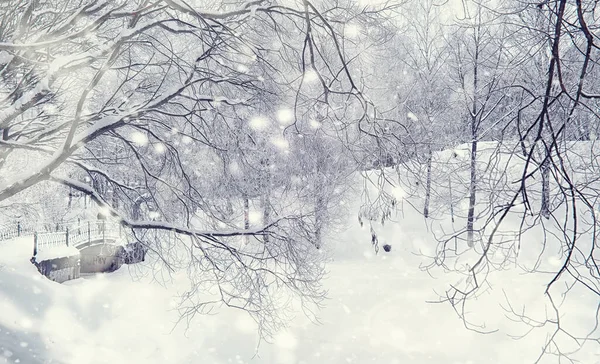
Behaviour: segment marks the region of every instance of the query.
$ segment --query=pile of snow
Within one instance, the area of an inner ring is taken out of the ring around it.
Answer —
[[[80,253],[78,249],[72,246],[68,246],[64,245],[66,246],[53,247],[49,249],[43,250],[37,253],[35,257],[37,262],[59,258],[75,256],[79,255]]]

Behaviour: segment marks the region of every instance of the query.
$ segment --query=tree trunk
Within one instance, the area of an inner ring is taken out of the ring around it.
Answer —
[[[266,226],[270,223],[271,219],[270,218],[271,211],[270,194],[271,181],[270,168],[270,163],[268,159],[262,161],[263,167],[263,171],[265,175],[263,183],[263,189],[261,197],[261,204],[263,212],[263,225]],[[269,237],[267,233],[264,233],[263,240],[266,245],[269,241]]]
[[[478,126],[477,115],[479,114],[478,105],[478,77],[479,43],[476,43],[475,48],[475,54],[473,74],[473,99],[471,111],[470,125],[471,129],[471,147],[470,170],[469,206],[467,220],[467,244],[471,249],[474,245],[474,228],[475,212],[476,198],[477,176],[476,170],[477,150]]]
[[[541,167],[540,165],[542,180],[542,186],[541,207],[540,214],[548,220],[550,216],[550,188],[549,183],[550,175],[549,160],[547,157],[542,163]]]
[[[325,200],[323,193],[323,184],[320,176],[318,176],[317,185],[317,189],[315,192],[315,248],[320,249],[322,245],[322,233],[324,222],[325,211],[326,207]]]
[[[269,192],[265,191],[264,195],[261,198],[261,203],[263,211],[263,223],[266,227],[270,222],[270,208],[271,210]],[[263,240],[266,245],[269,241],[269,237],[267,233],[265,233],[264,237],[263,235]]]
[[[326,184],[325,177],[326,163],[324,151],[321,145],[319,145],[319,151],[317,154],[315,181],[315,248],[320,249],[323,244],[322,238],[327,206],[325,192],[325,188]]]
[[[114,187],[111,193],[112,201],[112,207],[116,209],[117,208],[119,207],[119,200],[117,197],[117,192],[115,187]]]
[[[132,207],[132,218],[135,220],[140,220],[141,218],[141,206],[143,202],[143,200],[144,199],[140,198],[139,199],[135,201]]]
[[[426,182],[425,200],[423,213],[425,218],[429,218],[429,209],[431,193],[431,178],[432,160],[432,156],[431,147],[428,147],[427,169]]]
[[[249,230],[250,226],[249,217],[249,201],[248,197],[245,193],[242,197],[243,199],[244,219],[244,228],[245,230]],[[249,237],[246,235],[244,238],[246,245],[249,241]]]
[[[325,206],[323,197],[317,194],[316,200],[315,223],[315,248],[320,249],[322,245],[322,239],[323,219]]]
[[[476,168],[477,146],[477,141],[473,139],[471,147],[470,174],[469,204],[467,222],[467,243],[469,247],[473,247],[474,233],[475,207],[476,201],[476,188],[477,184],[476,177]]]

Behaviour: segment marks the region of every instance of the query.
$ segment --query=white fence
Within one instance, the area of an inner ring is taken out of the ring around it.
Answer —
[[[121,224],[112,221],[100,220],[94,221],[86,221],[72,225],[67,230],[68,245],[76,247],[83,244],[98,240],[109,239],[120,239],[123,235],[123,230]]]
[[[60,247],[68,246],[67,241],[67,231],[61,232],[52,232],[38,233],[34,233],[34,255],[42,248],[41,250],[47,250]]]
[[[0,241],[8,240],[13,239],[17,237],[24,236],[32,236],[37,229],[34,225],[23,224],[20,222],[15,223],[11,224],[0,225]]]
[[[88,221],[77,222],[66,226],[64,231],[50,232],[37,232],[33,233],[34,237],[34,256],[41,251],[46,251],[55,248],[72,246],[77,247],[95,241],[103,240],[107,239],[112,240],[116,240],[121,238],[125,235],[121,224],[113,221],[98,220]]]

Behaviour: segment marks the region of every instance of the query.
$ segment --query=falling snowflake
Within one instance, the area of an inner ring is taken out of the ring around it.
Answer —
[[[184,144],[189,144],[193,141],[192,140],[189,136],[185,135],[183,137],[182,135],[181,142]]]
[[[249,122],[249,127],[257,131],[264,130],[267,128],[269,124],[269,120],[266,118],[261,116],[257,116],[252,118]]]
[[[310,123],[311,128],[316,129],[317,129],[321,128],[322,124],[322,123],[311,118]]]
[[[357,37],[360,33],[361,29],[359,25],[352,23],[348,23],[350,24],[347,24],[344,30],[346,37],[353,38]]]
[[[107,217],[111,215],[110,213],[110,209],[107,207],[102,207],[100,208],[99,209],[99,214],[104,217]]]
[[[164,144],[162,143],[157,143],[153,145],[154,149],[157,154],[161,154],[165,152],[166,150],[166,148]]]
[[[303,79],[305,83],[310,84],[316,82],[319,78],[318,74],[315,70],[311,69],[308,69],[304,74]]]
[[[139,146],[146,146],[148,143],[148,139],[146,135],[138,131],[131,133],[131,141],[135,144]]]
[[[241,176],[242,174],[242,170],[238,162],[234,161],[230,163],[228,167],[230,173],[234,176]]]
[[[286,349],[294,349],[297,345],[297,340],[293,333],[287,330],[285,330],[278,333],[275,338],[275,343],[278,347]]]
[[[286,150],[288,150],[289,146],[289,144],[287,140],[283,137],[281,136],[272,139],[271,142],[274,145],[278,148],[285,151]]]
[[[260,212],[255,210],[253,210],[248,213],[248,217],[249,223],[254,225],[256,224],[260,224],[262,221],[262,216]]]
[[[277,120],[282,124],[290,124],[294,119],[294,114],[293,110],[286,108],[284,108],[277,111]]]
[[[398,187],[394,187],[391,192],[392,196],[397,200],[400,200],[406,197],[406,192],[401,187],[397,186]]]

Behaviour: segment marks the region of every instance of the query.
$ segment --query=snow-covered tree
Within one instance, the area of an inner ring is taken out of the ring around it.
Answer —
[[[323,297],[319,282],[323,269],[315,245],[315,216],[327,213],[319,196],[311,196],[310,208],[303,208],[302,188],[288,189],[295,184],[286,166],[286,136],[276,123],[278,109],[293,109],[294,121],[302,111],[280,103],[298,90],[304,101],[319,100],[341,113],[353,107],[352,118],[367,115],[368,106],[348,68],[348,60],[340,42],[343,31],[332,14],[361,17],[361,11],[356,6],[309,2],[290,3],[285,1],[215,2],[95,0],[29,1],[11,0],[0,3],[0,94],[0,204],[10,205],[38,186],[58,184],[84,194],[132,230],[163,264],[160,269],[187,268],[193,286],[180,304],[186,317],[206,311],[218,302],[250,312],[268,335],[281,323],[276,309],[290,301],[275,299],[282,293],[299,296],[305,304],[318,303]],[[262,204],[263,218],[253,224],[239,219],[242,210],[247,217],[250,201],[256,199]],[[320,168],[315,190],[323,190],[328,183]],[[319,85],[318,93],[301,91]],[[345,106],[349,99],[360,107]],[[212,298],[206,299],[200,292],[208,292]],[[271,196],[279,194],[277,202]]]

